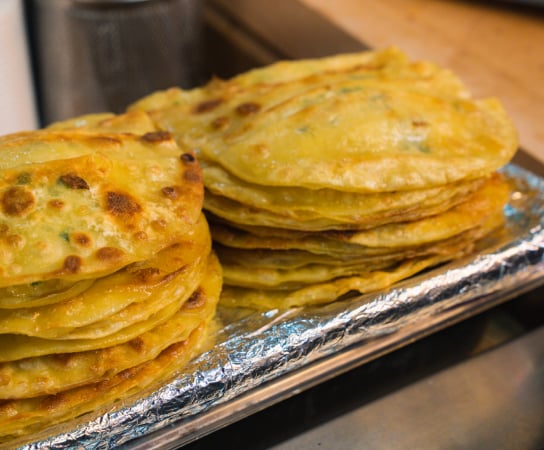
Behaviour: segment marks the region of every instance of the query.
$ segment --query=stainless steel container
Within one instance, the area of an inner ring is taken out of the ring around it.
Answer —
[[[200,82],[202,53],[201,44],[201,0],[31,0],[29,12],[32,25],[32,39],[35,58],[41,120],[44,125],[59,120],[87,113],[109,111],[118,113],[135,100],[155,90],[174,86],[189,87]]]

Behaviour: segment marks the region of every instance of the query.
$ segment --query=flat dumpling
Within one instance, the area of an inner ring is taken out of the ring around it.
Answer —
[[[378,291],[389,287],[395,283],[441,263],[467,254],[467,248],[457,253],[450,253],[446,255],[436,255],[405,260],[401,263],[382,270],[377,270],[361,273],[351,276],[344,276],[326,281],[313,283],[293,289],[266,289],[254,287],[243,287],[225,284],[221,298],[221,304],[227,307],[239,307],[252,308],[258,310],[285,309],[304,306],[326,304],[339,299],[350,292],[366,293]]]
[[[394,216],[395,220],[405,214],[412,214],[414,210],[423,211],[428,207],[459,202],[483,185],[487,178],[459,182],[433,188],[361,195],[360,193],[348,192],[332,189],[309,189],[297,187],[273,187],[245,182],[224,170],[220,165],[206,161],[202,162],[205,187],[209,194],[215,197],[220,196],[247,206],[294,218],[326,218],[334,220],[361,224],[366,223],[373,225],[373,221],[388,220]]]
[[[8,399],[27,398],[56,393],[89,383],[95,383],[113,376],[126,369],[143,363],[154,358],[163,350],[174,343],[187,339],[194,330],[208,323],[213,316],[221,287],[221,269],[215,256],[211,254],[206,259],[206,269],[199,286],[191,294],[189,298],[171,319],[138,336],[135,340],[96,350],[47,355],[8,362],[0,364],[0,381],[1,390],[0,399]]]
[[[426,65],[399,61],[394,53],[360,53],[361,63],[357,64],[355,55],[346,55],[348,63],[330,71],[328,60],[308,63],[308,70],[293,70],[301,75],[281,77],[276,81],[266,75],[266,67],[253,74],[224,81],[213,81],[207,86],[189,91],[174,90],[152,96],[132,106],[132,110],[147,110],[160,128],[174,132],[182,147],[197,149],[203,160],[213,161],[244,181],[271,186],[295,186],[313,189],[328,188],[358,192],[383,192],[427,188],[466,179],[478,178],[497,169],[510,160],[518,146],[516,131],[500,103],[494,99],[473,100],[448,71],[435,67],[430,71],[420,69]],[[289,62],[284,62],[282,69],[288,71]],[[270,66],[273,73],[278,69]]]
[[[0,137],[0,287],[60,278],[72,281],[104,275],[135,261],[146,260],[166,246],[187,238],[193,232],[201,211],[203,200],[203,186],[200,167],[192,154],[183,154],[169,133],[158,131],[142,134],[94,132],[83,130],[39,130]]]
[[[169,345],[152,359],[107,377],[103,380],[64,390],[55,394],[26,398],[20,397],[0,402],[0,440],[3,444],[6,439],[10,439],[10,445],[14,445],[17,435],[25,441],[33,432],[37,438],[45,428],[91,413],[94,417],[103,412],[135,400],[138,396],[142,396],[170,380],[193,357],[207,347],[206,336],[221,289],[221,269],[215,257],[211,255],[206,276],[201,285],[198,303],[202,303],[204,307],[193,311],[184,307],[183,313],[188,321],[192,315],[198,325],[192,329],[189,335]],[[89,420],[89,416],[84,416],[81,421]]]
[[[177,243],[163,250],[149,260],[130,265],[112,274],[96,280],[85,290],[69,298],[39,306],[31,306],[32,303],[41,303],[39,298],[33,298],[22,307],[5,309],[0,307],[0,334],[17,334],[54,339],[69,339],[96,338],[110,334],[135,322],[143,320],[172,301],[189,295],[200,281],[211,246],[211,241],[206,221],[202,215],[198,230],[193,240]]]
[[[266,105],[260,96],[254,99],[260,110],[247,119],[247,124],[238,124],[238,128],[213,135],[198,146],[203,158],[218,162],[228,171],[246,181],[274,186],[296,186],[314,189],[325,188],[359,192],[384,192],[427,188],[483,176],[505,164],[518,148],[514,129],[500,103],[492,99],[474,101],[466,100],[450,101],[435,97],[430,93],[404,91],[390,86],[365,86],[363,82],[352,81],[324,87],[320,93],[302,91],[298,98],[292,97],[288,103]],[[319,101],[314,97],[321,97],[319,108],[314,105]]]
[[[300,289],[321,283],[348,277],[357,276],[364,279],[377,271],[393,271],[397,265],[410,261],[438,258],[447,258],[447,256],[466,254],[472,250],[476,241],[487,235],[503,223],[502,213],[495,211],[483,222],[467,230],[447,238],[421,245],[385,249],[381,247],[381,254],[373,255],[366,255],[362,246],[360,254],[342,255],[313,253],[306,250],[274,250],[266,249],[250,250],[234,249],[216,245],[216,250],[222,261],[225,285],[258,289],[272,289],[277,290]]]

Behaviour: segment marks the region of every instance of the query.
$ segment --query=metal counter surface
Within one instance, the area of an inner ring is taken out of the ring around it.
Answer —
[[[344,449],[461,449],[534,450],[544,448],[544,287],[485,312],[348,372],[184,447],[185,450],[200,450],[223,447],[241,450]]]

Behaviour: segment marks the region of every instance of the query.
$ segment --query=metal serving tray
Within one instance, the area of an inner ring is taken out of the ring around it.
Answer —
[[[502,171],[515,185],[511,200],[505,209],[507,220],[506,230],[485,241],[475,255],[426,272],[396,285],[391,289],[370,295],[359,296],[323,307],[301,308],[282,312],[275,310],[234,319],[226,315],[214,348],[193,361],[176,379],[145,397],[125,402],[122,408],[94,417],[89,416],[49,431],[50,436],[22,447],[26,449],[48,448],[53,449],[105,449],[109,448],[162,449],[178,447],[363,363],[369,361],[452,324],[544,284],[544,180],[514,165],[509,165]]]

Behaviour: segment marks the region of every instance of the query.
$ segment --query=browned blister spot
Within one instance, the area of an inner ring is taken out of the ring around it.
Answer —
[[[168,226],[168,222],[164,219],[156,219],[158,220],[153,220],[151,223],[152,228],[156,231],[163,231]]]
[[[11,400],[0,400],[0,416],[6,417],[10,418],[15,417],[19,414],[18,408],[16,406],[15,402]]]
[[[229,117],[225,116],[221,116],[214,119],[211,123],[211,127],[215,130],[224,130],[229,126],[230,122],[230,121]]]
[[[196,114],[205,113],[211,111],[219,106],[223,101],[223,100],[219,98],[217,99],[212,99],[200,102],[194,106],[192,111]]]
[[[59,177],[59,181],[67,187],[71,189],[79,189],[88,190],[89,186],[86,181],[75,173],[68,173]]]
[[[128,343],[131,348],[137,352],[140,353],[144,350],[145,350],[145,341],[139,336],[129,341]]]
[[[236,111],[239,115],[244,116],[252,115],[255,114],[260,111],[261,107],[262,106],[257,103],[253,102],[248,102],[240,104],[236,107]]]
[[[64,201],[63,201],[59,199],[52,199],[47,203],[48,207],[55,209],[59,209],[59,210],[63,208],[65,204]]]
[[[64,367],[68,367],[70,366],[73,359],[73,354],[69,353],[62,353],[60,354],[56,354],[52,355],[54,361],[59,365]]]
[[[25,185],[31,183],[32,179],[32,174],[28,172],[20,172],[16,177],[16,183],[19,185]]]
[[[70,242],[72,242],[83,247],[88,247],[92,244],[92,240],[90,236],[88,234],[81,232],[75,232],[77,233],[72,233],[70,237]]]
[[[170,132],[166,131],[155,131],[153,132],[149,132],[144,134],[141,138],[142,141],[151,143],[155,143],[164,141],[168,141],[172,139],[172,135]]]
[[[9,384],[11,380],[11,378],[9,375],[0,373],[0,386],[4,386]],[[4,365],[5,364],[0,364],[0,371]]]
[[[180,157],[181,161],[185,163],[192,163],[196,161],[196,159],[194,155],[190,153],[183,153]]]
[[[96,253],[97,258],[102,261],[113,261],[118,260],[124,256],[124,252],[121,249],[113,247],[103,247],[98,249]]]
[[[9,230],[9,226],[3,223],[1,223],[0,226],[0,236],[6,235]]]
[[[62,409],[66,403],[66,399],[65,395],[61,392],[53,395],[49,395],[42,398],[41,403],[39,408],[44,410],[53,412],[58,409]]]
[[[429,123],[423,120],[413,120],[412,123],[413,126],[416,127],[425,127],[429,125]]]
[[[356,230],[331,230],[323,233],[324,236],[328,238],[340,240],[348,240],[354,236],[358,231]]]
[[[21,245],[23,241],[23,237],[19,235],[13,234],[6,236],[6,243],[12,247],[18,248]]]
[[[169,282],[175,278],[180,274],[186,270],[186,266],[184,265],[185,266],[181,267],[174,271],[167,274],[162,277],[161,282],[165,282],[165,283]]]
[[[6,215],[13,216],[20,216],[28,212],[32,208],[35,203],[34,194],[23,187],[16,186],[8,189],[3,193],[1,202],[3,211]]]
[[[106,210],[115,216],[130,216],[135,214],[141,211],[141,207],[135,199],[128,194],[120,192],[107,192],[106,197]]]
[[[180,196],[182,191],[181,187],[177,186],[168,186],[161,189],[162,194],[166,197],[172,200],[177,200]]]
[[[82,261],[80,257],[76,255],[70,255],[65,258],[63,266],[63,271],[67,273],[77,273],[82,265]]]
[[[103,135],[94,135],[92,136],[88,136],[87,139],[90,143],[91,146],[96,145],[98,146],[103,145],[109,146],[113,145],[118,146],[118,145],[122,145],[122,140],[113,136]]]
[[[137,365],[136,367],[130,368],[123,371],[117,374],[115,378],[111,379],[115,382],[121,382],[125,380],[129,380],[137,376],[140,369]],[[106,390],[110,388],[110,383],[108,383],[104,385],[104,387],[100,389],[102,390]]]
[[[148,239],[148,236],[146,232],[144,231],[138,231],[134,233],[133,236],[135,240],[144,241]]]
[[[133,272],[134,276],[137,281],[144,284],[147,284],[156,279],[157,279],[160,274],[160,270],[157,268],[150,267],[146,268],[138,269]]]
[[[189,298],[185,303],[184,306],[185,309],[194,309],[199,308],[203,306],[205,301],[205,298],[204,294],[201,289],[197,289]]]
[[[202,178],[200,172],[196,170],[186,170],[183,175],[183,177],[186,181],[191,182],[200,182]]]

